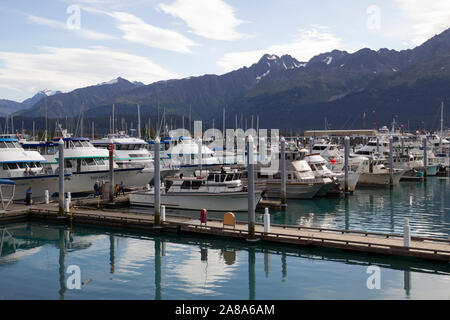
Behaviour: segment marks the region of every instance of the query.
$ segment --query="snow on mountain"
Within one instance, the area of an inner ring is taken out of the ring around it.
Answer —
[[[43,89],[45,90],[40,91],[40,93],[42,93],[46,95],[47,96],[51,96],[62,93],[61,91],[57,90]]]
[[[262,78],[266,76],[270,73],[270,69],[266,71],[266,72],[261,75],[256,77],[256,81],[259,82]]]
[[[117,79],[113,79],[109,81],[100,83],[99,85],[98,83],[98,86],[103,85],[110,85],[118,83],[119,79],[120,78],[115,78]]]
[[[322,61],[324,62],[328,65],[331,64],[331,63],[333,59],[333,57],[328,56]]]

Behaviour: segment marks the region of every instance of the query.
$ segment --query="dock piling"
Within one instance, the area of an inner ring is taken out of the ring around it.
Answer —
[[[160,139],[158,136],[155,140],[154,164],[154,185],[155,189],[154,194],[154,206],[155,210],[154,221],[155,225],[159,226],[161,221],[160,210],[160,156]]]
[[[250,135],[248,138],[247,147],[248,145],[247,152],[247,157],[248,187],[248,231],[249,239],[255,239],[255,210],[254,173],[254,164],[253,141],[253,137]]]
[[[393,158],[393,138],[391,135],[389,138],[389,165],[390,183],[390,187],[393,187],[394,181],[394,177]]]
[[[264,231],[265,233],[269,233],[270,231],[270,219],[269,208],[266,207],[265,209],[264,220]]]
[[[344,175],[345,173],[344,182],[344,190],[345,196],[349,191],[349,184],[348,180],[349,168],[349,157],[350,139],[347,135],[344,139]]]
[[[65,212],[67,215],[70,211],[70,199],[68,196],[65,200]]]
[[[47,190],[45,190],[45,204],[49,204],[50,200],[49,202],[50,198],[49,200],[50,197],[49,196],[49,191]]]
[[[109,190],[109,200],[112,204],[114,201],[114,145],[112,139],[110,139],[109,142]]]
[[[427,177],[428,157],[427,159],[427,139],[425,136],[422,140],[424,156],[424,161],[423,159],[424,165],[424,177]]]
[[[281,157],[280,161],[281,185],[281,206],[284,210],[287,206],[286,193],[286,148],[285,139],[283,136],[280,141],[281,143]]]
[[[404,246],[406,247],[410,247],[411,239],[410,230],[409,219],[407,218],[405,218],[404,233]]]
[[[65,198],[64,191],[64,142],[62,138],[61,138],[58,143],[58,148],[59,152],[58,154],[59,160],[58,158],[59,164],[59,215],[62,216],[64,215],[64,196]]]
[[[161,205],[161,221],[164,222],[166,221],[166,210],[165,205]]]

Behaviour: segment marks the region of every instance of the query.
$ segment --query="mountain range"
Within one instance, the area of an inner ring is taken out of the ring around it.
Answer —
[[[135,115],[137,103],[141,105],[141,115],[153,117],[164,109],[167,115],[188,116],[191,111],[193,119],[211,122],[213,118],[219,123],[222,119],[222,109],[225,108],[227,125],[234,127],[235,119],[247,119],[258,114],[261,127],[308,129],[320,129],[327,128],[338,129],[361,128],[364,112],[367,120],[366,127],[372,127],[372,114],[376,115],[377,124],[389,124],[394,119],[414,129],[423,125],[430,127],[438,124],[440,102],[450,103],[450,28],[415,48],[401,51],[382,49],[376,51],[364,48],[353,53],[337,50],[320,54],[307,61],[299,61],[288,55],[279,56],[266,54],[255,64],[221,75],[206,74],[202,76],[157,82],[146,85],[120,78],[101,84],[41,98],[32,107],[25,110],[24,101],[20,106],[4,103],[11,110],[18,110],[14,116],[31,117],[42,117],[47,113],[49,118],[78,117],[82,111],[85,117],[109,117],[114,103],[117,116]],[[0,100],[0,107],[5,100]]]
[[[13,100],[0,99],[0,115],[3,116],[7,114],[11,114],[15,113],[19,110],[26,110],[32,107],[43,98],[57,94],[61,94],[61,91],[52,91],[47,89],[38,92],[33,96],[21,102],[11,101]]]

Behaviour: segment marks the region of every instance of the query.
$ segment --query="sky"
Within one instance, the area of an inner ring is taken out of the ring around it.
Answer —
[[[399,50],[413,48],[450,27],[450,1],[446,0],[358,0],[328,0],[314,1],[292,0],[69,0],[0,0],[0,99],[21,101],[44,89],[68,92],[77,88],[102,83],[119,77],[148,84],[157,81],[209,74],[222,74],[257,62],[264,53],[280,55],[289,54],[300,61],[307,61],[315,55],[337,49],[353,52],[366,47],[376,50],[383,48]]]

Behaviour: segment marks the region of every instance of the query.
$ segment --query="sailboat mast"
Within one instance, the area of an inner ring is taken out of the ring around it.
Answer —
[[[140,109],[140,105],[138,104],[137,106],[138,120],[137,137],[140,138],[141,138],[141,124]]]
[[[114,125],[114,123],[115,125],[114,120],[115,106],[113,103],[112,108],[112,114],[111,129],[111,133],[114,134],[115,130]]]
[[[48,113],[47,100],[47,96],[45,99],[45,134],[44,141],[47,141],[48,119]]]
[[[443,114],[444,104],[442,100],[441,103],[441,115],[440,126],[441,124],[440,131],[440,152],[442,155],[443,151],[442,141],[443,133]]]

